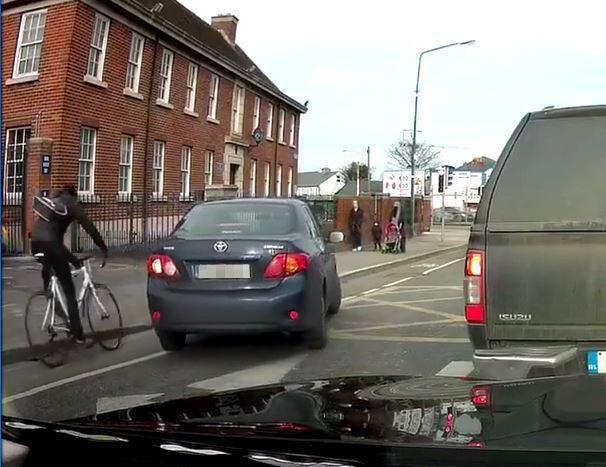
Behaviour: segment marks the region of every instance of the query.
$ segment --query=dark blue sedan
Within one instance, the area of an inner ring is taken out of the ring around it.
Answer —
[[[338,313],[341,302],[341,286],[334,255],[327,246],[313,215],[305,203],[292,199],[239,199],[204,203],[196,206],[180,221],[172,235],[147,261],[149,277],[147,290],[149,309],[153,325],[163,348],[167,350],[179,350],[185,345],[187,333],[218,334],[284,332],[297,339],[303,338],[310,348],[323,348],[327,341],[326,315]],[[342,241],[342,233],[331,233],[332,242]]]

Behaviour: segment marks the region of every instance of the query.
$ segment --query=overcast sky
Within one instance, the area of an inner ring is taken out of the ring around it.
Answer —
[[[371,146],[372,166],[376,175],[390,167],[386,151],[405,129],[412,129],[417,58],[420,51],[447,43],[476,39],[476,45],[456,47],[426,55],[423,60],[418,125],[421,141],[442,147],[442,162],[457,165],[476,156],[497,158],[511,131],[526,112],[549,106],[606,104],[606,2],[594,1],[432,1],[382,1],[362,2],[323,0],[308,0],[299,2],[234,0],[179,0],[207,22],[216,13],[233,13],[240,19],[236,40],[282,90],[300,102],[309,101],[309,112],[302,117],[299,154],[300,170],[315,170],[327,166],[335,169],[359,157],[342,149],[362,152],[367,145]]]

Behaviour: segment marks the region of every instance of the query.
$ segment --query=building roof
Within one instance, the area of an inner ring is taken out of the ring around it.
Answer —
[[[327,180],[340,172],[334,171],[317,172],[299,172],[298,175],[297,187],[315,187],[320,185]]]
[[[156,27],[167,31],[191,48],[198,49],[208,57],[238,74],[243,78],[264,89],[301,112],[306,112],[307,108],[281,91],[237,44],[232,45],[224,38],[222,34],[192,12],[175,0],[112,0],[112,2],[128,9]],[[152,9],[160,3],[164,6],[154,13]]]
[[[478,157],[462,165],[455,169],[457,171],[483,172],[484,172],[495,167],[496,161],[487,157]]]
[[[344,187],[334,195],[337,196],[348,197],[357,195],[357,184],[355,180],[351,181],[348,181]],[[371,194],[379,194],[383,192],[383,182],[379,180],[371,180]],[[360,194],[367,194],[367,181],[360,179]]]

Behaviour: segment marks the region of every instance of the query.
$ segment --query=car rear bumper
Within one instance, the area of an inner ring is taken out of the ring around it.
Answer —
[[[542,346],[538,345],[530,347],[511,347],[491,349],[476,349],[473,356],[474,370],[474,376],[484,379],[505,380],[512,380],[536,377],[562,375],[580,373],[586,373],[586,352],[575,345],[556,345]]]
[[[153,279],[148,281],[148,301],[150,313],[160,312],[160,319],[152,322],[155,329],[165,331],[197,333],[259,333],[275,331],[297,331],[306,329],[310,321],[305,314],[306,306],[306,282],[303,274],[285,279],[276,287],[265,290],[203,291],[172,291],[164,281]],[[293,310],[299,312],[299,319],[293,321],[288,314]]]

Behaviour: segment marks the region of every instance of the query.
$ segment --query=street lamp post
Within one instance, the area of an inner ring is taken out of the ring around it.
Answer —
[[[410,235],[414,236],[415,208],[415,159],[416,145],[417,123],[418,104],[419,84],[420,79],[421,63],[423,55],[440,50],[455,46],[464,45],[470,45],[474,43],[474,39],[469,41],[452,43],[426,50],[422,52],[419,56],[415,92],[414,117],[412,139],[412,144],[410,161],[411,169],[411,227],[412,231]]]

